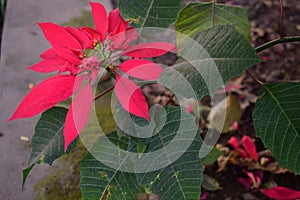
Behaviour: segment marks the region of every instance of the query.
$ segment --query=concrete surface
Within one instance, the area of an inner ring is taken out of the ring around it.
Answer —
[[[90,9],[87,0],[8,0],[2,40],[1,53],[0,78],[0,134],[0,164],[0,200],[30,200],[35,199],[34,188],[35,183],[42,178],[52,169],[47,165],[41,166],[35,166],[26,183],[24,193],[21,189],[22,179],[22,169],[26,167],[30,152],[28,144],[20,139],[21,135],[31,138],[34,132],[34,127],[38,117],[13,121],[8,123],[6,121],[14,111],[16,107],[28,91],[28,85],[31,83],[39,83],[42,79],[42,75],[25,69],[26,67],[38,62],[40,53],[49,48],[49,44],[44,38],[36,23],[38,21],[49,21],[60,24],[67,22],[74,17],[79,17],[82,11]],[[103,3],[107,6],[107,9],[111,9],[110,0],[97,1]]]

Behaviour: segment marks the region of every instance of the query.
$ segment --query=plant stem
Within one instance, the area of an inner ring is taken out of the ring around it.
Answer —
[[[280,0],[280,38],[283,38],[283,0]]]
[[[250,73],[248,69],[245,70],[248,75],[257,83],[261,85],[263,85],[263,82],[262,82],[255,77]]]
[[[114,89],[114,86],[111,87],[97,96],[94,98],[94,102],[95,101],[101,97],[108,93]]]
[[[216,0],[212,0],[212,27],[214,26],[214,22],[215,20],[214,21],[215,15],[214,17],[215,13],[215,8]]]
[[[172,94],[172,95],[169,99],[165,106],[166,106],[171,103],[172,99],[174,98],[175,94]]]
[[[292,36],[290,37],[285,37],[273,40],[260,46],[255,48],[255,49],[257,53],[262,51],[275,45],[281,43],[295,42],[300,41],[300,36]]]

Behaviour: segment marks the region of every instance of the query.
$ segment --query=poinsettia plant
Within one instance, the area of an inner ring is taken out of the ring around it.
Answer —
[[[95,141],[93,145],[81,163],[81,187],[83,199],[132,199],[139,198],[142,192],[149,199],[199,199],[201,194],[201,185],[203,172],[201,150],[212,148],[205,144],[199,134],[200,128],[195,121],[202,121],[202,107],[196,106],[203,96],[211,95],[228,80],[243,73],[249,67],[263,61],[257,53],[275,44],[286,42],[299,41],[299,37],[283,37],[256,48],[251,47],[250,26],[246,12],[243,8],[231,5],[219,4],[214,1],[206,3],[192,3],[183,8],[181,0],[154,1],[148,2],[137,0],[131,1],[123,0],[118,2],[119,7],[108,14],[101,3],[90,2],[95,28],[62,26],[49,22],[39,22],[39,27],[52,47],[41,54],[42,61],[27,68],[42,73],[58,73],[41,82],[25,96],[9,120],[30,117],[42,113],[32,140],[32,151],[28,167],[23,172],[23,184],[34,165],[45,162],[49,164],[75,147],[80,134],[88,122],[94,102],[112,90],[117,97],[116,110],[117,129]],[[263,87],[253,114],[256,133],[271,150],[282,166],[291,169],[296,173],[300,173],[299,156],[299,113],[300,86],[298,82],[263,84],[249,73],[251,77]],[[150,109],[151,105],[141,89],[141,85],[158,83],[168,86],[173,94],[163,108]],[[244,136],[240,145],[237,138],[232,137],[228,143],[244,158],[258,163],[259,159],[255,146],[250,137]],[[155,27],[154,33],[158,34],[174,23],[174,42],[164,41],[148,41],[143,38],[148,27]],[[226,113],[216,115],[212,112],[211,128],[221,133],[224,129],[217,124],[236,124],[235,120],[228,121],[229,117]],[[161,56],[169,52],[176,54],[178,59],[175,65],[166,67],[154,62],[152,58]],[[249,188],[260,188],[262,175],[256,176],[251,172],[246,172],[248,178],[238,179]],[[97,96],[95,90],[104,74],[114,79],[114,85],[106,91]],[[68,109],[56,105],[71,98]],[[265,194],[273,198],[275,190],[261,190]],[[167,106],[173,99],[176,106]],[[153,134],[139,138],[148,131]],[[224,100],[233,101],[234,96]],[[288,190],[279,188],[282,193]],[[43,137],[43,144],[38,143]],[[284,132],[284,137],[279,136]]]

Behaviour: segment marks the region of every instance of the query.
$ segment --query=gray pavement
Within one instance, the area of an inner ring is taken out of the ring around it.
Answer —
[[[0,131],[3,135],[0,134],[0,200],[28,200],[35,199],[34,188],[35,183],[52,170],[48,165],[34,167],[34,168],[26,183],[24,193],[21,189],[22,177],[22,169],[26,167],[30,153],[30,149],[26,143],[19,138],[23,136],[31,138],[34,131],[34,126],[39,116],[29,119],[23,119],[10,122],[6,122],[24,96],[28,91],[28,85],[31,83],[37,83],[41,81],[43,77],[42,75],[25,69],[26,67],[38,62],[40,53],[49,48],[49,44],[44,38],[36,23],[38,21],[49,21],[61,24],[69,21],[71,18],[80,16],[82,11],[90,9],[87,0],[8,0],[2,40],[1,53],[0,78]],[[111,10],[110,0],[100,0],[100,2],[107,6],[107,9]],[[52,168],[55,168],[55,164]]]

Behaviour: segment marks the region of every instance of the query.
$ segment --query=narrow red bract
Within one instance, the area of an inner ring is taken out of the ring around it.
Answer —
[[[47,79],[43,81],[31,90],[25,97],[19,105],[14,113],[9,120],[12,120],[20,118],[26,118],[31,117],[44,111],[52,107],[58,103],[67,99],[72,95],[75,77],[70,75],[64,75],[60,76],[55,76]]]
[[[122,52],[122,54],[131,57],[142,58],[146,58],[157,57],[165,54],[168,52],[174,52],[176,51],[176,47],[174,44],[166,42],[154,42],[150,43],[146,43],[140,44],[133,46],[129,47]]]
[[[300,191],[295,190],[288,188],[280,186],[278,186],[268,189],[261,189],[260,191],[265,195],[276,200],[296,200],[300,198]]]
[[[242,139],[242,144],[246,152],[250,154],[256,163],[258,160],[258,155],[256,149],[256,147],[254,143],[250,137],[246,135],[244,135]]]
[[[43,32],[45,37],[46,37],[50,44],[54,47],[58,46],[59,47],[75,50],[77,50],[81,49],[81,44],[67,31],[64,28],[53,23],[47,22],[43,22],[45,23],[38,23],[38,24]]]
[[[64,138],[65,142],[64,149],[66,151],[68,147],[74,139],[76,139],[79,134],[83,129],[88,121],[89,117],[89,114],[92,106],[93,98],[92,89],[91,91],[90,83],[87,83],[79,92],[73,99],[66,117],[65,125],[64,130]]]
[[[116,95],[122,106],[125,110],[134,115],[141,117],[150,121],[148,107],[145,97],[139,87],[132,81],[131,81],[124,77],[117,75],[115,89]]]
[[[157,80],[163,70],[159,65],[149,60],[133,59],[129,59],[121,64],[119,67],[120,69],[130,76],[136,78],[146,80]]]
[[[97,32],[99,32],[101,36],[100,42],[103,42],[104,38],[105,39],[107,31],[108,31],[108,20],[106,11],[103,5],[98,3],[90,2],[90,3],[92,10],[92,15],[94,20],[94,24],[96,28]]]
[[[34,70],[34,71],[42,73],[48,73],[56,71],[63,72],[67,70],[70,66],[68,61],[58,58],[57,59],[53,59],[43,60],[36,64],[28,67],[28,69]]]

